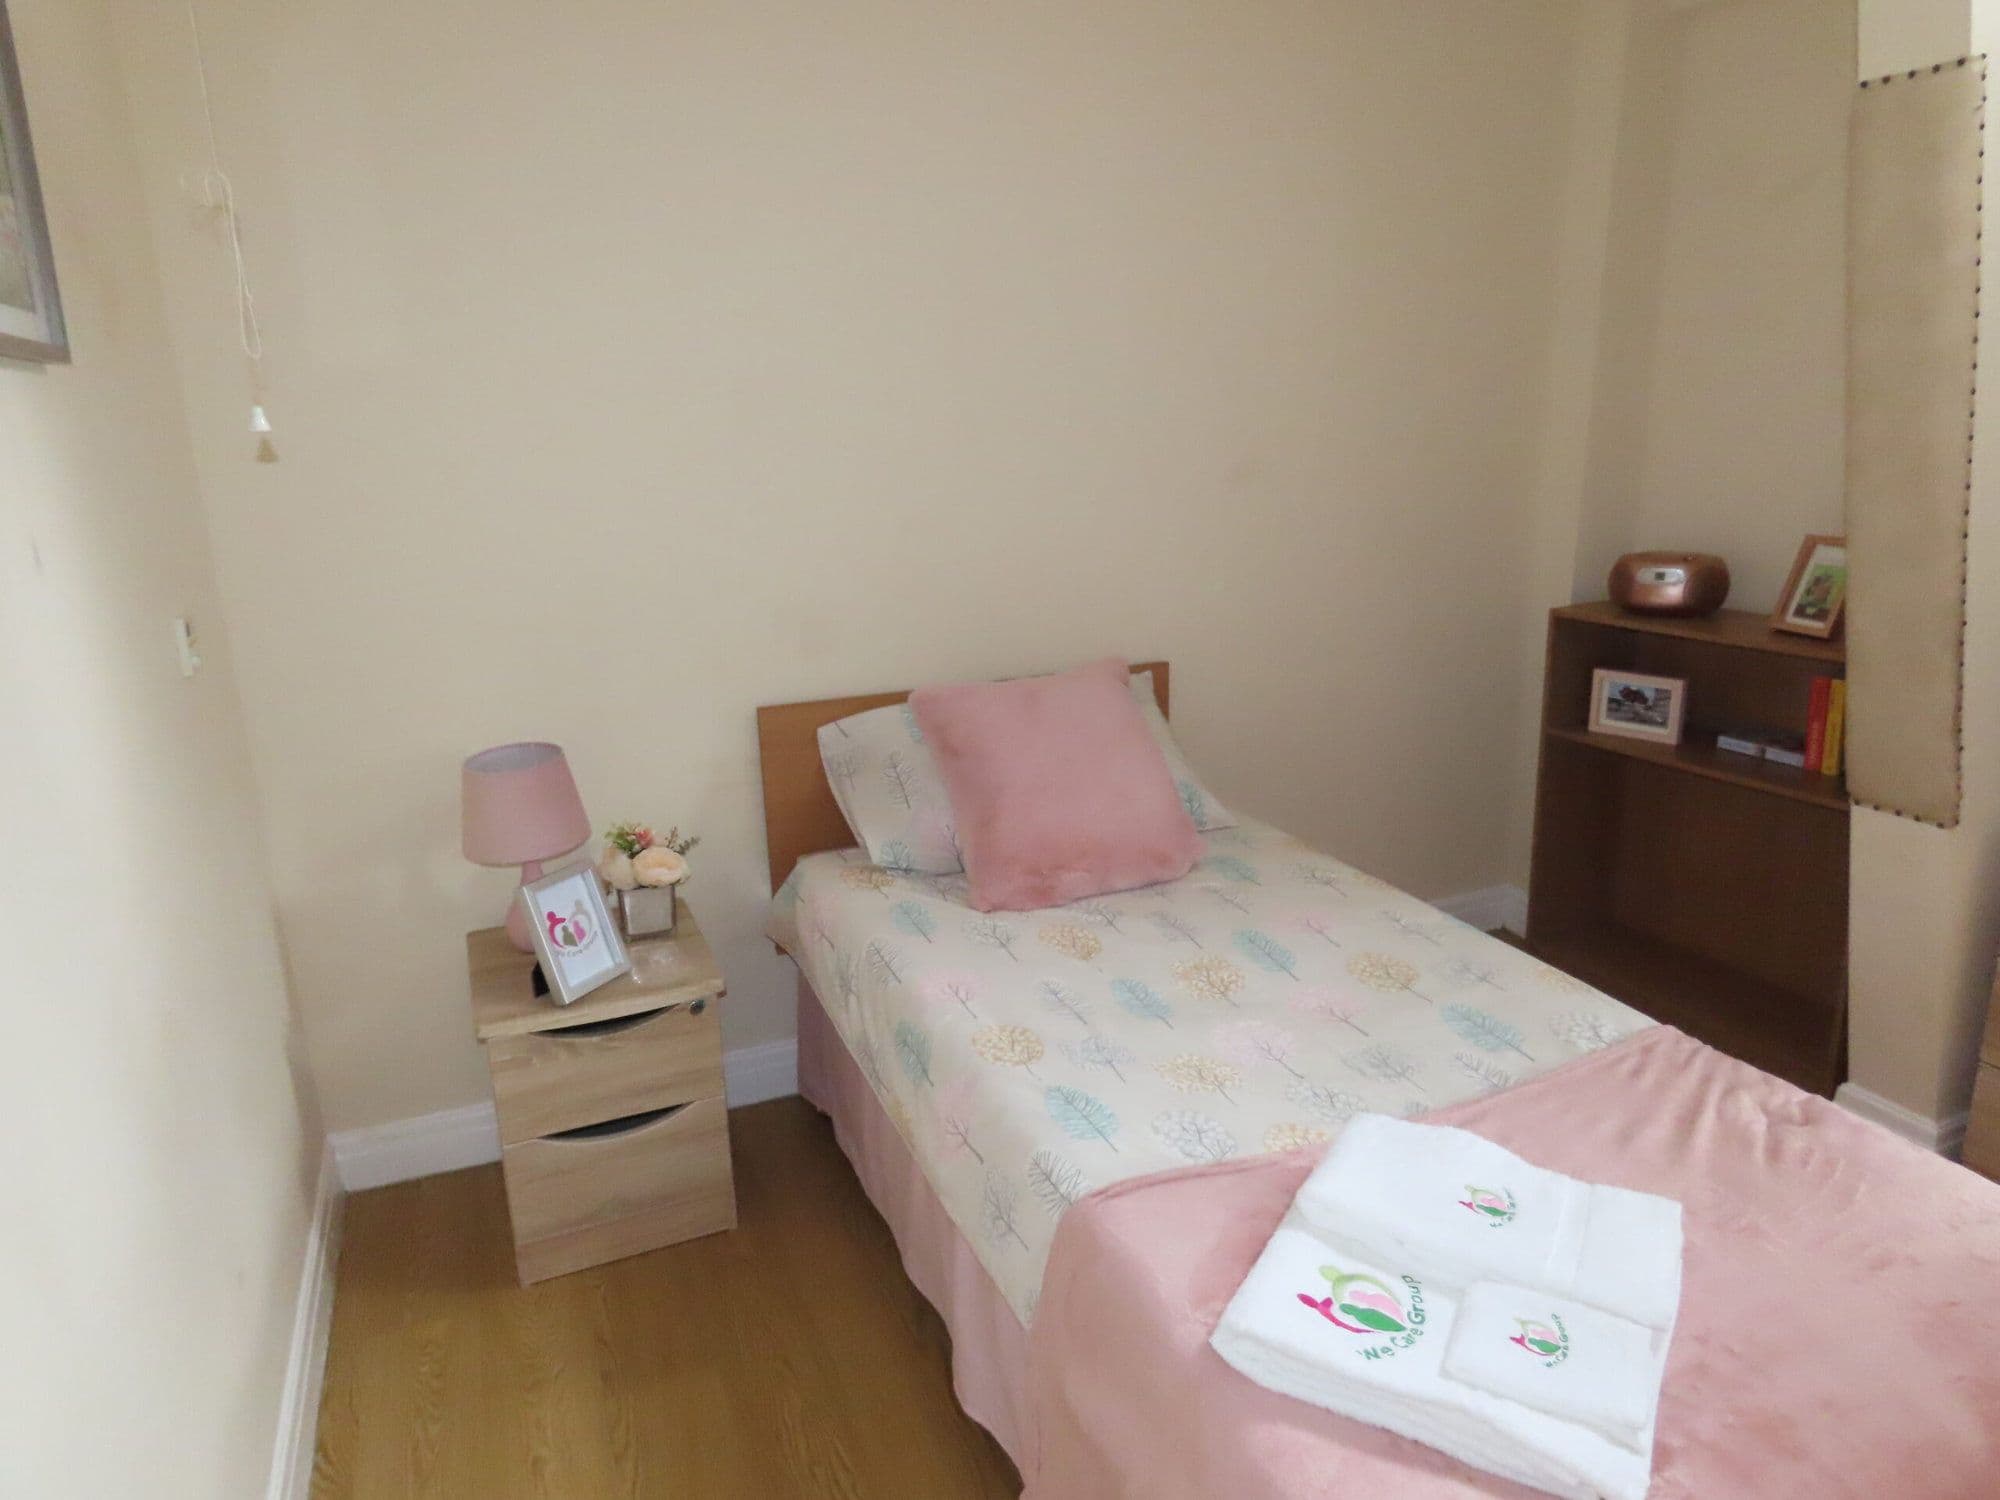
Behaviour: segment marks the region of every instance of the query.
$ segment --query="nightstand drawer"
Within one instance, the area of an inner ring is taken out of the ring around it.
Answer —
[[[572,1027],[494,1038],[486,1044],[502,1143],[507,1145],[722,1093],[720,1017],[705,1000],[641,1014]]]
[[[669,1109],[504,1147],[503,1167],[521,1280],[525,1283],[735,1226],[735,1209],[724,1099],[715,1096]]]

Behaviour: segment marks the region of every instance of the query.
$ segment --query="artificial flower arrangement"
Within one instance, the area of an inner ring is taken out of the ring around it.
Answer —
[[[607,885],[618,891],[676,886],[690,875],[685,855],[701,841],[695,836],[683,837],[676,826],[662,839],[647,825],[619,823],[606,832],[606,845],[596,867]]]

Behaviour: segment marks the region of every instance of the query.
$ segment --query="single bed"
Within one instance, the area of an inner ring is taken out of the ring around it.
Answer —
[[[895,1232],[911,1277],[948,1321],[960,1402],[1009,1449],[1032,1495],[1100,1494],[1142,1469],[1147,1411],[1202,1424],[1201,1406],[1176,1411],[1138,1372],[1154,1355],[1176,1391],[1215,1387],[1213,1406],[1259,1432],[1281,1418],[1344,1459],[1368,1455],[1349,1478],[1414,1496],[1517,1493],[1427,1451],[1247,1386],[1204,1348],[1217,1286],[1244,1272],[1261,1236],[1216,1239],[1198,1213],[1153,1249],[1131,1227],[1170,1202],[1169,1224],[1206,1190],[1227,1218],[1256,1220],[1226,1195],[1319,1147],[1357,1110],[1454,1118],[1498,1108],[1501,1133],[1531,1080],[1611,1077],[1597,1056],[1669,1056],[1634,1044],[1658,1028],[1637,1012],[1358,870],[1253,821],[1208,833],[1203,861],[1183,880],[1045,911],[984,915],[965,906],[963,876],[918,875],[875,866],[855,847],[818,763],[819,726],[906,695],[883,694],[761,709],[759,721],[774,894],[770,935],[799,962],[800,1089],[829,1116],[864,1186]],[[1301,1472],[1296,1483],[1261,1466],[1269,1445],[1221,1428],[1184,1436],[1205,1462],[1185,1465],[1187,1493],[1244,1482],[1285,1494],[1341,1494]],[[1125,1397],[1102,1389],[1116,1362],[1085,1384],[1065,1377],[1090,1363],[1063,1335],[1116,1303],[1116,1361],[1136,1362]],[[1966,1253],[2000,1250],[2000,1198],[1971,1195],[1967,1211],[1993,1232]],[[1973,1401],[1971,1452],[1993,1438],[1991,1385]],[[1037,1317],[1045,1283],[1063,1288],[1061,1319]],[[1633,1134],[1599,1118],[1600,1158]],[[1167,665],[1147,662],[1160,707],[1168,708]],[[1286,1461],[1335,1473],[1292,1446]],[[1603,1160],[1590,1175],[1617,1181],[1616,1161]],[[1688,1074],[1686,1055],[1653,1067]],[[1159,1278],[1194,1246],[1195,1262]]]

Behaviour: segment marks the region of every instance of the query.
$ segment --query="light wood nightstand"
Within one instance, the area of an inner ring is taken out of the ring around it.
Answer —
[[[673,937],[629,944],[634,969],[564,1008],[533,992],[534,956],[516,951],[500,927],[466,935],[473,1016],[491,1076],[519,1277],[522,1285],[735,1226],[736,1212],[726,1119],[718,1002],[725,982],[691,913],[683,903]]]

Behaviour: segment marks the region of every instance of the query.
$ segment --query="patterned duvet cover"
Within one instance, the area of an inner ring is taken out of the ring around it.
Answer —
[[[1252,823],[1207,834],[1208,855],[1182,880],[1036,912],[981,914],[964,905],[964,877],[906,873],[869,864],[858,850],[805,857],[774,898],[770,934],[796,959],[949,1213],[1019,1317],[1031,1321],[1054,1230],[1063,1213],[1088,1191],[1125,1179],[1205,1161],[1323,1144],[1358,1110],[1410,1116],[1521,1082],[1650,1024],[1641,1014],[1420,901],[1267,826]]]

